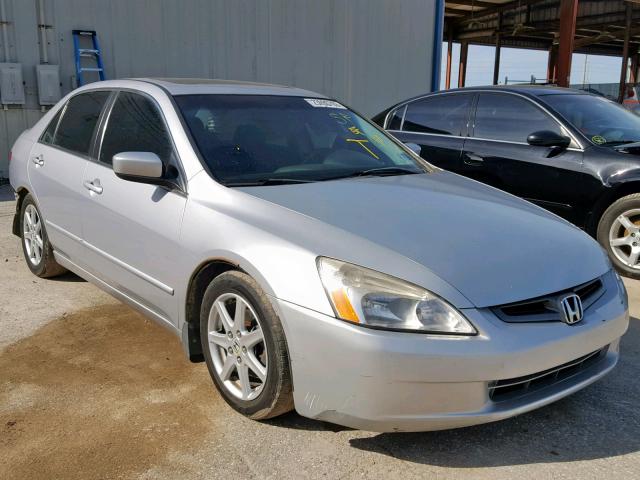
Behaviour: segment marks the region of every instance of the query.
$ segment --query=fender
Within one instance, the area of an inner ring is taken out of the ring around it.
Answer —
[[[614,170],[611,167],[600,172],[605,190],[597,199],[590,214],[590,221],[587,226],[587,230],[591,235],[595,234],[600,218],[606,209],[615,201],[627,195],[635,193],[640,193],[640,162],[634,162],[629,164],[628,168],[621,170],[620,169]]]

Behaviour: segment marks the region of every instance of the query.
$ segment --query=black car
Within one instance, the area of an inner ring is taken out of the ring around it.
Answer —
[[[535,86],[469,88],[438,92],[413,98],[395,105],[374,117],[374,121],[437,166],[483,182],[524,198],[553,212],[587,231],[603,245],[619,271],[640,279],[640,118],[617,104],[601,96],[564,88]]]

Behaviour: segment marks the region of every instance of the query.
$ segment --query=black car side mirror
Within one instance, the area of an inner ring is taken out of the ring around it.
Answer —
[[[527,138],[527,143],[533,146],[554,147],[564,149],[570,146],[571,140],[569,137],[561,135],[555,132],[547,130],[539,131],[530,134]]]

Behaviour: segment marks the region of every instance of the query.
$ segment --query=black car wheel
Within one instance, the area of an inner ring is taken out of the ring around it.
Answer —
[[[609,207],[602,216],[598,225],[597,234],[597,239],[605,248],[611,260],[619,272],[632,278],[640,278],[640,194],[632,194],[618,200]]]
[[[229,405],[237,411],[253,419],[267,419],[286,413],[293,408],[292,384],[286,340],[281,323],[265,293],[252,278],[242,272],[233,271],[220,274],[206,290],[201,308],[200,325],[202,347],[209,372],[218,390]]]

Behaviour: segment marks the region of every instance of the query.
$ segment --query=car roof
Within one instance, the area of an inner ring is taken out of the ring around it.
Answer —
[[[229,94],[262,95],[293,96],[319,98],[328,98],[321,94],[295,87],[253,82],[218,79],[196,78],[135,78],[130,80],[151,83],[163,88],[172,95],[205,94]]]
[[[539,96],[565,94],[572,94],[589,95],[591,94],[585,91],[551,85],[539,85],[523,84],[521,85],[509,85],[469,87],[451,90],[448,91],[467,91],[471,90],[502,91],[517,93],[523,93],[535,96]]]
[[[592,93],[580,90],[570,88],[560,87],[553,85],[539,85],[524,84],[520,85],[499,85],[481,86],[467,87],[445,90],[441,90],[414,97],[418,98],[433,94],[450,93],[476,92],[480,91],[501,92],[517,93],[535,97],[539,97],[551,95],[593,95]],[[406,100],[399,103],[404,103],[408,100]]]
[[[587,95],[596,96],[589,92],[569,88],[565,88],[552,85],[539,85],[523,84],[521,85],[498,85],[480,86],[457,88],[426,93],[403,100],[382,111],[373,117],[374,121],[381,118],[397,107],[411,102],[415,100],[433,95],[456,93],[487,91],[492,92],[505,92],[521,94],[532,97],[541,97],[551,95]]]

